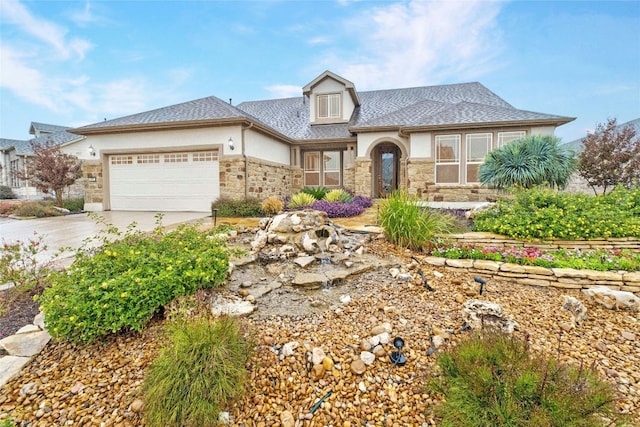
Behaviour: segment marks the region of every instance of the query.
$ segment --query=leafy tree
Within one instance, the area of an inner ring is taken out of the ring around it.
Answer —
[[[560,145],[558,137],[548,136],[532,135],[512,142],[489,153],[479,170],[479,179],[482,184],[500,189],[516,186],[531,188],[535,186],[545,185],[562,189],[566,187],[572,174],[576,169],[576,153]]]
[[[77,157],[62,152],[59,146],[48,140],[42,144],[32,140],[30,143],[34,154],[26,159],[26,170],[15,173],[20,179],[29,180],[32,185],[46,194],[55,193],[55,206],[62,207],[63,203],[62,199],[64,190],[68,187],[74,184],[77,179],[81,177],[81,163]]]
[[[579,175],[586,180],[597,195],[597,187],[602,187],[603,193],[619,184],[623,185],[628,188],[639,185],[640,177],[640,138],[636,134],[635,128],[630,125],[618,127],[617,120],[613,118],[608,120],[606,124],[598,124],[595,132],[587,136],[583,141],[584,150],[580,154],[578,160],[578,167]]]

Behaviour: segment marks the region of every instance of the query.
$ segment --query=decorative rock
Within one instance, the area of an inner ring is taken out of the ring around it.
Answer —
[[[382,324],[375,327],[371,329],[370,334],[371,336],[379,335],[385,332],[390,333],[392,332],[392,328],[390,322],[386,322]]]
[[[351,363],[350,368],[351,372],[357,375],[362,375],[366,370],[366,366],[364,362],[360,359],[356,359],[358,360],[355,360]]]
[[[367,390],[365,385],[363,381],[360,381],[358,385],[358,389],[363,393],[366,393]]]
[[[299,257],[295,259],[294,258],[294,263],[303,268],[307,267],[308,266],[316,261],[316,258],[313,256],[305,256],[303,257]]]
[[[300,344],[296,341],[292,341],[287,343],[282,346],[281,353],[281,358],[287,357],[293,355],[294,351],[299,345]]]
[[[241,288],[248,288],[252,286],[252,282],[250,281],[243,281],[240,285]]]
[[[391,276],[391,277],[395,279],[400,273],[400,270],[397,268],[391,268],[390,270],[389,268],[389,272]]]
[[[312,361],[314,365],[322,364],[323,361],[326,356],[325,352],[320,348],[315,346],[312,350]]]
[[[390,336],[389,332],[385,331],[377,336],[380,344],[388,344],[390,340]]]
[[[636,338],[634,333],[626,331],[622,331],[621,334],[622,338],[624,338],[625,340],[634,341]]]
[[[351,302],[351,297],[348,295],[341,295],[339,299],[341,303],[345,304],[349,304],[347,303]]]
[[[228,425],[230,422],[230,416],[229,412],[225,411],[221,412],[220,411],[218,418],[218,423],[222,425]]]
[[[15,334],[23,334],[25,333],[38,332],[42,330],[37,326],[33,324],[29,324],[31,325],[26,325],[19,329]]]
[[[613,290],[605,286],[597,286],[582,290],[582,292],[589,297],[589,299],[609,309],[627,308],[633,310],[640,310],[640,298],[630,292],[624,291]]]
[[[364,363],[364,364],[369,366],[373,364],[375,361],[375,355],[372,353],[368,351],[362,351],[360,354],[360,358]]]
[[[436,278],[443,278],[444,276],[445,275],[440,272],[436,270],[435,271],[434,269],[433,274]]]
[[[518,324],[510,318],[506,317],[503,309],[499,304],[475,299],[467,301],[463,304],[462,316],[465,323],[473,329],[494,329],[511,334],[510,333],[519,328]]]
[[[602,341],[600,340],[596,342],[595,346],[598,350],[602,352],[606,352],[607,351],[607,347],[605,343]]]
[[[21,396],[30,395],[37,393],[38,389],[38,385],[35,383],[28,383],[24,385],[23,385],[19,393]]]
[[[315,365],[314,365],[310,373],[311,378],[315,381],[318,381],[324,377],[325,371],[323,364],[317,364]]]
[[[433,347],[437,348],[436,349],[441,347],[444,344],[445,340],[441,335],[436,335],[432,337],[432,341]]]
[[[249,295],[249,291],[245,289],[241,289],[238,291],[238,295],[242,297],[245,297]]]
[[[396,277],[398,281],[403,282],[409,281],[413,279],[413,276],[409,273],[400,273]]]
[[[41,330],[45,330],[45,316],[43,312],[41,311],[35,317],[33,323],[34,325],[38,326]]]
[[[211,302],[211,311],[214,316],[228,315],[229,316],[240,316],[252,313],[256,308],[251,302],[233,298],[233,300],[224,302],[219,299]]]
[[[332,371],[334,367],[334,363],[333,360],[329,357],[324,357],[324,358],[322,361],[322,365],[326,371]]]
[[[142,411],[144,404],[144,403],[141,399],[137,399],[133,401],[130,406],[130,410],[135,413],[139,413]]]
[[[376,345],[378,346],[374,347],[372,351],[375,356],[379,358],[384,357],[386,354],[386,352],[382,345]]]
[[[559,325],[560,328],[566,332],[568,332],[574,328],[575,326],[575,324],[574,323],[566,322],[560,322]]]
[[[17,335],[13,335],[0,340],[0,347],[4,348],[9,355],[15,356],[30,357],[39,353],[46,345],[50,341],[51,337],[47,332],[38,330],[37,332],[24,333]]]
[[[0,386],[2,386],[8,382],[12,377],[19,373],[24,366],[31,360],[29,357],[11,356],[5,356],[0,358]]]
[[[295,427],[295,420],[291,412],[287,410],[286,410],[281,413],[281,414],[280,418],[282,427]]]
[[[587,310],[580,300],[574,297],[566,295],[564,295],[564,302],[561,309],[567,311],[571,314],[574,325],[579,324],[586,319]]]

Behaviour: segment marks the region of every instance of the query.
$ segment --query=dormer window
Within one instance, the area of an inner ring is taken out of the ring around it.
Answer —
[[[317,105],[318,119],[326,119],[341,118],[341,101],[342,95],[339,93],[333,93],[331,94],[318,94],[316,100],[317,98]]]

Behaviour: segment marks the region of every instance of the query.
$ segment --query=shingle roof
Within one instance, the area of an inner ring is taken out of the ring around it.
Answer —
[[[38,144],[44,144],[50,141],[54,144],[57,145],[65,144],[70,142],[85,138],[85,137],[67,132],[63,126],[56,126],[63,130],[54,131],[51,133],[44,134],[39,137],[27,140],[0,139],[0,149],[15,149],[17,155],[25,155],[32,154],[33,150],[31,144],[31,140]]]
[[[5,150],[13,148],[17,154],[22,155],[32,153],[31,145],[28,140],[1,139],[0,140],[0,149]]]
[[[69,129],[69,127],[49,124],[42,123],[36,122],[31,122],[29,134],[34,134],[38,131],[43,132],[50,133],[62,131]]]
[[[142,125],[147,125],[178,122],[188,122],[203,121],[219,119],[227,119],[246,118],[247,114],[232,105],[214,96],[208,97],[131,115],[111,120],[107,120],[75,129],[78,131],[93,129]]]
[[[574,150],[579,152],[583,150],[583,142],[584,138],[580,138],[575,140],[568,142],[564,144],[566,147]],[[640,118],[639,118],[620,124],[615,129],[620,129],[628,125],[633,126],[636,131],[636,136],[640,136]]]
[[[353,130],[364,131],[368,128],[385,127],[418,127],[451,125],[456,126],[487,122],[498,123],[554,120],[558,122],[569,122],[571,118],[516,109],[481,84],[475,82],[458,84],[358,92],[361,105],[356,108],[348,123],[324,125],[311,125],[308,96],[291,98],[243,102],[236,107],[213,96],[89,125],[73,130],[81,134],[85,131],[108,130],[118,128],[149,126],[164,124],[235,119],[246,119],[260,123],[290,138],[302,141],[308,140],[350,138]]]

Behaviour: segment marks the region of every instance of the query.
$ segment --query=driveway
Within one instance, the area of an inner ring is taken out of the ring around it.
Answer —
[[[37,219],[19,220],[4,218],[0,218],[0,243],[11,243],[17,241],[25,241],[37,235],[43,236],[43,240],[49,249],[39,257],[39,262],[48,262],[59,249],[65,247],[78,248],[84,240],[98,234],[105,226],[97,223],[86,214],[73,214],[64,216]],[[156,227],[155,212],[106,211],[98,213],[106,223],[111,224],[123,231],[135,221],[138,230],[149,231]],[[206,222],[211,220],[206,213],[198,212],[163,212],[162,225],[166,227],[176,226],[181,223],[201,221]]]

